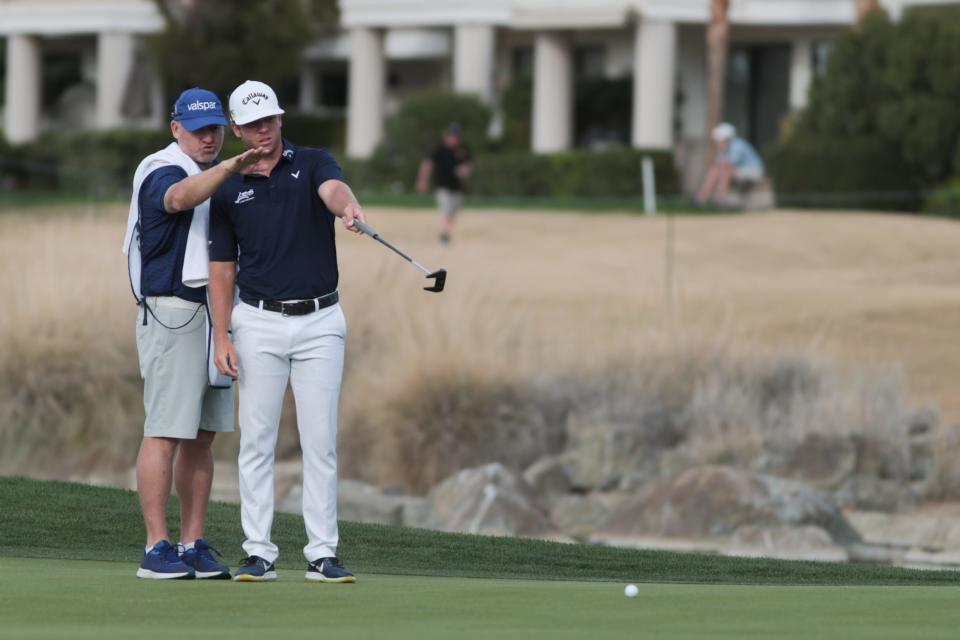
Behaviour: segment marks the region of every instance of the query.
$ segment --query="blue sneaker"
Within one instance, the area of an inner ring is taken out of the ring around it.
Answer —
[[[330,557],[326,558],[322,558],[310,563],[305,574],[305,580],[313,582],[336,583],[353,583],[357,581],[354,575],[343,566],[336,557]]]
[[[211,552],[222,557],[219,551],[209,546],[205,540],[197,538],[193,548],[185,550],[180,556],[183,563],[192,568],[197,579],[230,579],[229,568],[215,560]]]
[[[233,581],[263,582],[276,580],[277,576],[274,564],[269,562],[258,556],[250,556],[241,560],[241,565],[234,574]]]
[[[194,570],[182,562],[176,548],[168,540],[160,540],[150,550],[144,552],[142,562],[136,573],[138,578],[157,579],[171,579],[194,578]]]

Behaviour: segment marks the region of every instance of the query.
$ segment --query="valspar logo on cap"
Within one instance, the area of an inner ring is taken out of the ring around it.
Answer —
[[[188,104],[186,109],[189,111],[205,111],[209,110],[218,109],[219,105],[215,102],[211,101],[195,101]]]
[[[266,83],[248,80],[236,88],[232,93],[229,100],[229,105],[231,118],[235,124],[242,125],[272,116],[284,114],[284,110],[280,108],[274,91]]]
[[[223,113],[221,104],[215,93],[195,87],[186,90],[179,96],[174,106],[171,118],[179,123],[189,131],[194,131],[209,126],[226,126],[228,123]]]

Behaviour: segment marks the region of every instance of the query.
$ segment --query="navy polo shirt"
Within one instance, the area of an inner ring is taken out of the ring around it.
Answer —
[[[338,272],[334,232],[335,217],[324,204],[317,191],[318,186],[327,180],[341,178],[340,168],[332,155],[325,150],[294,146],[286,142],[280,159],[269,176],[256,174],[231,176],[211,198],[210,237],[210,261],[235,261],[239,258],[238,288],[243,299],[294,300],[318,297],[337,290]]]
[[[165,210],[163,200],[167,189],[188,176],[180,166],[171,165],[159,168],[149,173],[142,183],[138,197],[140,216],[141,252],[142,256],[141,289],[144,296],[175,296],[198,303],[205,302],[205,287],[195,288],[185,286],[182,281],[182,273],[188,235],[193,216],[193,209],[172,214]]]

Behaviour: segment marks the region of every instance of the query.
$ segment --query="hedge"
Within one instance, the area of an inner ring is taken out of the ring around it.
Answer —
[[[480,153],[474,158],[474,172],[467,184],[469,193],[482,196],[579,197],[629,197],[642,195],[641,163],[644,156],[654,159],[658,194],[674,195],[679,193],[679,180],[670,152],[621,149],[600,151],[575,150],[551,155],[535,155],[528,152]],[[109,196],[129,193],[133,171],[142,158],[169,143],[171,139],[167,130],[118,129],[109,131],[65,132],[47,134],[35,143],[11,148],[0,145],[0,177],[10,178],[17,187]],[[351,160],[334,151],[341,163],[345,179],[358,190],[369,192],[408,193],[413,191],[419,159],[415,156],[403,156],[400,163],[380,154],[369,160]],[[316,126],[307,119],[292,126],[285,125],[284,132],[294,143],[320,145],[337,125]],[[228,157],[243,150],[240,141],[228,134],[221,157]],[[303,130],[291,134],[299,125]]]
[[[102,195],[124,194],[129,192],[134,170],[143,158],[170,143],[172,138],[168,129],[164,127],[156,129],[136,129],[122,128],[103,131],[53,132],[45,134],[35,142],[14,147],[0,140],[0,177],[20,188],[60,190],[66,192]],[[328,119],[294,114],[284,115],[284,136],[306,146],[335,146],[343,141],[343,119]],[[241,152],[243,148],[242,142],[227,131],[221,157],[228,157]]]
[[[960,217],[960,178],[956,178],[945,185],[941,188],[930,193],[924,204],[924,212],[929,214],[953,217]]]
[[[646,155],[654,160],[657,193],[673,196],[679,193],[679,178],[670,152],[632,149],[598,151],[577,150],[548,155],[535,155],[524,152],[514,152],[477,157],[475,171],[468,183],[469,192],[476,195],[493,196],[510,195],[519,196],[588,197],[626,197],[642,195],[641,162]]]
[[[918,210],[922,202],[921,191],[934,189],[960,173],[960,113],[956,106],[960,100],[960,13],[955,6],[907,10],[897,23],[883,12],[873,12],[854,28],[847,29],[837,37],[824,74],[814,80],[807,105],[772,156],[771,169],[778,193],[778,203],[799,206],[839,206]]]
[[[821,208],[873,208],[916,211],[922,203],[923,194],[916,174],[910,171],[894,145],[873,137],[852,138],[822,138],[792,139],[788,144],[775,147],[768,156],[767,166],[776,188],[777,206]]]

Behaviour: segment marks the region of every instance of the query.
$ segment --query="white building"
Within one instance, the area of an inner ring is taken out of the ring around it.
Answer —
[[[534,75],[530,147],[546,154],[576,146],[573,112],[573,81],[578,74],[598,74],[608,78],[632,78],[632,119],[627,143],[640,148],[676,149],[682,161],[695,161],[705,133],[705,31],[710,0],[357,0],[340,0],[342,34],[318,42],[303,53],[299,103],[301,111],[347,114],[347,154],[356,157],[370,156],[383,135],[384,116],[406,92],[433,84],[476,95],[494,107],[517,69],[528,65]],[[3,131],[10,142],[31,141],[43,127],[111,127],[123,124],[161,123],[169,110],[144,49],[142,36],[163,29],[163,22],[152,0],[0,0],[0,37],[5,38]],[[804,105],[809,84],[837,32],[854,21],[855,0],[731,0],[731,49],[727,85],[727,117],[761,148],[775,139],[783,115]],[[59,61],[77,64],[81,81],[55,96],[43,95],[44,66]],[[909,5],[948,3],[956,0],[882,0],[881,4],[895,17]]]
[[[46,127],[105,128],[135,124],[159,124],[169,110],[145,49],[142,36],[163,30],[163,20],[150,0],[0,0],[0,35],[5,41],[2,72],[4,79],[3,130],[8,142],[19,143],[32,140]],[[71,81],[70,86],[58,86],[56,70]],[[44,91],[44,83],[53,85]]]

